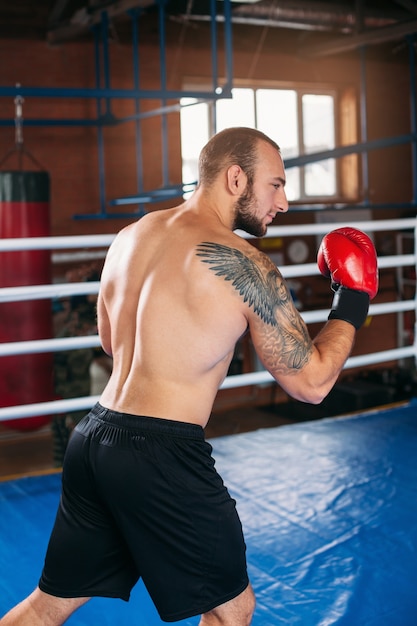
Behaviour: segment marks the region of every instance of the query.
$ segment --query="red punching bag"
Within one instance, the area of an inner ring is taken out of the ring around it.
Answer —
[[[0,173],[0,239],[49,236],[50,232],[49,203],[49,174],[45,172],[10,171]],[[53,377],[53,355],[48,353],[0,356],[0,406],[5,407],[54,400]],[[52,312],[50,298],[17,302],[0,302],[0,343],[52,338]],[[51,255],[49,250],[0,251],[0,287],[9,287],[47,284],[51,282]],[[16,419],[0,423],[17,430],[30,430],[39,428],[49,422],[50,416],[39,416],[31,418]]]

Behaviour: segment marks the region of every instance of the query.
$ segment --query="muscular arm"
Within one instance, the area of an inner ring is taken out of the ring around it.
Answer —
[[[266,368],[283,388],[288,393],[295,398],[307,402],[318,403],[328,394],[335,382],[352,348],[355,332],[352,326],[346,322],[339,320],[329,321],[314,340],[310,338],[306,325],[294,305],[287,286],[282,276],[270,259],[265,255],[254,249],[245,254],[237,249],[209,242],[200,244],[197,253],[218,277],[230,282],[232,286],[239,294],[247,308],[246,313],[255,350]]]

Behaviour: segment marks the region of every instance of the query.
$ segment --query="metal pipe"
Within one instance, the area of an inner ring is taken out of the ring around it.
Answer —
[[[209,100],[216,100],[220,96],[211,91],[169,90],[162,94],[160,90],[156,90],[101,88],[82,88],[28,87],[0,86],[0,97],[14,97],[18,95],[33,97],[64,98],[103,98],[126,99],[138,98],[141,99],[161,99],[161,98],[178,100],[184,97],[208,99]]]
[[[98,126],[97,133],[98,173],[99,171],[99,194],[100,212],[103,216],[105,214],[106,204],[105,179],[104,143],[103,131],[100,125]],[[100,50],[100,31],[97,25],[94,29],[95,59],[95,75],[96,87],[100,89],[101,83],[101,73]],[[97,119],[102,118],[101,100],[100,98],[96,98],[96,105]]]
[[[128,122],[157,116],[166,113],[178,112],[183,108],[193,106],[200,103],[206,103],[210,100],[204,99],[199,99],[192,103],[182,104],[179,103],[156,108],[149,111],[140,112],[138,108],[138,100],[135,99],[136,114],[121,118],[117,118],[112,114],[110,119],[103,116],[96,119],[84,119],[80,118],[68,119],[55,119],[51,120],[37,119],[31,118],[26,125],[33,126],[95,126],[100,125],[104,126],[115,125]],[[12,126],[15,120],[9,119],[0,119],[0,126]],[[223,94],[216,99],[223,99]]]
[[[231,92],[233,84],[233,53],[232,30],[232,21],[231,0],[224,0],[224,30],[225,52],[226,76],[226,83],[223,87],[223,94],[231,98]]]
[[[410,121],[411,131],[414,136],[417,132],[417,115],[416,111],[417,109],[416,104],[417,100],[416,93],[416,78],[415,74],[416,70],[414,45],[415,41],[415,35],[407,37],[408,44],[409,58],[410,95]],[[411,144],[412,158],[412,173],[413,195],[413,202],[417,203],[417,139],[413,139]]]
[[[360,107],[361,117],[360,121],[361,135],[361,141],[363,144],[367,142],[367,92],[366,69],[366,48],[362,47],[360,50]],[[363,202],[366,206],[369,202],[369,179],[368,156],[367,151],[362,151],[362,187],[364,198]]]
[[[285,168],[304,165],[330,158],[337,158],[356,153],[363,153],[372,150],[406,144],[417,139],[417,133],[411,133],[406,135],[401,135],[360,142],[356,144],[346,145],[315,153],[311,153],[297,157],[289,158],[285,159]],[[363,129],[364,134],[366,135],[366,123]]]
[[[143,188],[143,164],[142,151],[141,128],[141,117],[139,99],[134,99],[135,114],[134,118],[135,126],[135,142],[136,164],[137,188],[139,193]],[[140,85],[140,73],[139,50],[139,24],[138,26],[139,11],[133,9],[130,14],[132,25],[133,77],[135,91],[138,90]],[[143,204],[139,204],[139,211],[143,214]]]
[[[159,32],[160,72],[161,90],[162,94],[166,93],[167,80],[166,67],[165,25],[165,21],[164,23],[165,13],[164,8],[165,0],[159,0]],[[162,154],[162,177],[163,185],[167,185],[169,181],[169,164],[168,160],[169,154],[167,117],[165,113],[162,113],[161,118],[161,132]],[[163,109],[166,105],[166,101],[165,96],[161,98]]]
[[[104,85],[106,89],[111,89],[110,80],[110,64],[109,60],[108,39],[108,16],[107,11],[103,11],[101,15],[101,47],[103,59],[103,71]],[[106,114],[111,118],[111,99],[106,97]]]
[[[210,0],[210,9],[211,19],[210,23],[211,41],[211,54],[212,76],[212,87],[214,92],[217,92],[218,86],[218,56],[217,52],[218,48],[217,37],[216,9],[216,0]]]

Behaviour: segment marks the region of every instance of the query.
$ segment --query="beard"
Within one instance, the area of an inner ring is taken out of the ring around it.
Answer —
[[[256,215],[256,211],[258,204],[253,191],[253,185],[249,183],[244,193],[236,202],[234,207],[235,211],[233,230],[240,229],[256,237],[262,237],[266,234],[267,228],[263,223]]]

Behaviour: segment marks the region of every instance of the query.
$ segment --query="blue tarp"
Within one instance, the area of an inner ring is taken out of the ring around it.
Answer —
[[[237,502],[245,533],[250,577],[258,599],[252,626],[417,626],[417,404],[416,400],[404,406],[351,416],[326,419],[212,439],[217,467]],[[59,496],[60,474],[52,474],[0,483],[0,614],[25,597],[37,583]],[[135,623],[145,626],[157,626],[162,624],[141,583],[133,591],[130,603],[108,599],[93,599],[66,622],[74,626],[130,626]],[[199,617],[177,622],[189,626],[197,626]]]

